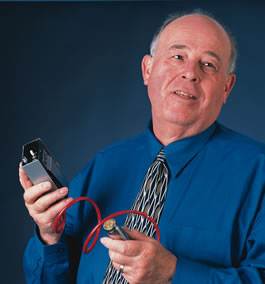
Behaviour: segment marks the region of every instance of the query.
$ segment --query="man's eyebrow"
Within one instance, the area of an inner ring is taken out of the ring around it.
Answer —
[[[220,58],[215,52],[211,51],[206,51],[205,53],[209,55],[210,56],[214,57],[215,58],[220,62],[221,62],[221,59]]]
[[[172,45],[169,49],[169,50],[182,49],[189,49],[189,47],[185,45],[177,44]],[[206,54],[213,57],[219,61],[220,63],[221,61],[221,60],[219,56],[214,52],[210,50],[208,50],[204,52]]]

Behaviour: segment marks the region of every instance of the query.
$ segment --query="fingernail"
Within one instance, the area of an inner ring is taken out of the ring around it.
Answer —
[[[59,191],[59,193],[64,194],[68,192],[68,190],[65,186],[63,189],[62,187]]]
[[[74,200],[72,199],[74,198],[69,198],[64,201],[67,203],[68,203]]]
[[[106,243],[106,238],[101,238],[100,241],[104,246]]]
[[[45,182],[43,185],[44,188],[50,188],[51,187],[51,183],[49,182]]]

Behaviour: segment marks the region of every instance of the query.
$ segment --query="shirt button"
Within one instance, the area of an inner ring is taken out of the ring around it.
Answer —
[[[60,248],[58,251],[59,253],[63,253],[64,252],[64,248]]]

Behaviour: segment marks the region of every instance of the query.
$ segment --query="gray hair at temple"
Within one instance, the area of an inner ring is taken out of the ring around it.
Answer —
[[[199,9],[197,9],[189,13],[186,12],[182,13],[178,13],[171,15],[168,16],[161,26],[154,35],[150,47],[150,56],[154,56],[156,45],[159,38],[161,34],[168,25],[172,22],[181,17],[189,15],[198,15],[206,17],[220,24],[228,36],[231,46],[231,51],[229,60],[227,73],[228,75],[235,72],[237,55],[237,51],[236,44],[235,40],[229,30],[221,24],[211,15]]]

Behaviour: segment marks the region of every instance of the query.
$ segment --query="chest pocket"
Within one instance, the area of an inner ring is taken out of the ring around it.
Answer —
[[[184,257],[190,260],[206,264],[211,264],[217,266],[224,266],[228,265],[230,261],[228,259],[230,254],[231,248],[230,250],[229,234],[224,230],[214,230],[210,229],[180,226],[166,223],[160,223],[159,225],[161,236],[161,243],[175,255]]]

